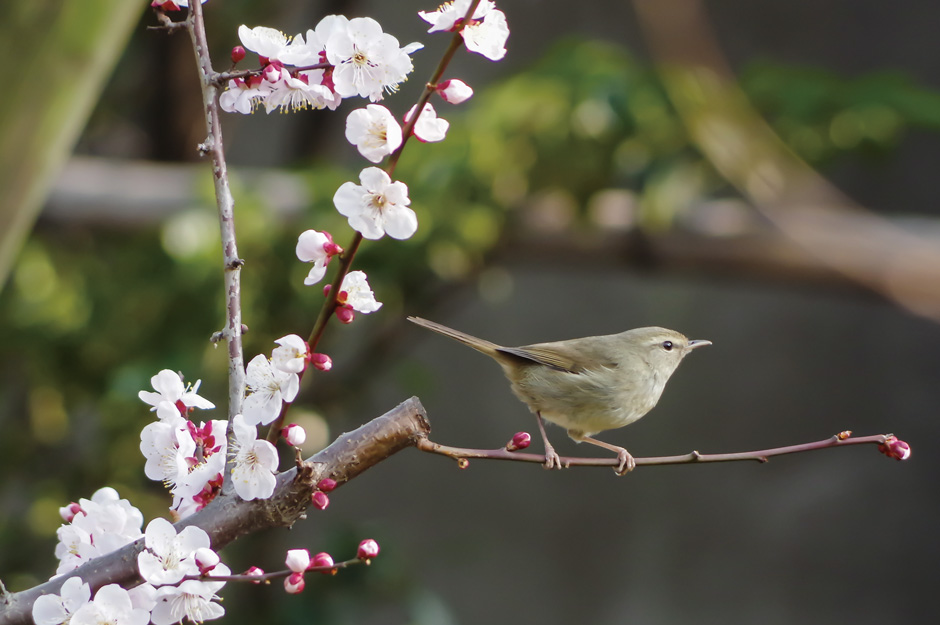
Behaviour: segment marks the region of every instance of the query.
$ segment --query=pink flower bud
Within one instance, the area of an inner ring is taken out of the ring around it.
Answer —
[[[309,568],[311,561],[310,555],[308,549],[292,549],[287,551],[287,554],[285,562],[287,567],[292,571],[296,573],[301,573]]]
[[[207,575],[220,562],[220,558],[216,552],[209,548],[198,548],[194,555],[196,563],[201,575]]]
[[[527,432],[518,432],[513,437],[511,441],[505,446],[508,451],[514,451],[527,448],[531,442],[531,435]]]
[[[334,562],[329,553],[322,552],[315,555],[312,560],[309,568],[333,567]],[[331,568],[326,570],[320,571],[326,574],[335,574],[337,569]]]
[[[81,507],[77,502],[73,502],[68,505],[64,507],[60,507],[59,510],[60,515],[66,523],[71,523],[76,514],[83,512]]]
[[[324,478],[319,481],[316,487],[319,490],[325,493],[328,493],[335,489],[337,485],[336,481],[330,478]]]
[[[239,45],[232,48],[231,55],[231,59],[234,65],[238,63],[246,57],[246,51],[244,47]]]
[[[266,81],[270,83],[276,83],[280,79],[281,75],[281,69],[276,65],[272,63],[267,65],[264,69],[262,73]]]
[[[260,577],[264,575],[264,571],[260,568],[256,566],[252,566],[247,570],[243,574],[243,575],[255,577]],[[250,583],[256,584],[260,584],[264,581],[259,579],[260,580],[254,580]]]
[[[317,491],[312,494],[311,501],[313,506],[320,510],[324,510],[328,507],[329,503],[329,498],[323,491]]]
[[[360,542],[357,552],[357,558],[361,560],[368,560],[375,557],[379,554],[380,548],[377,542],[373,539],[366,539]]]
[[[300,426],[296,424],[291,424],[282,429],[282,435],[288,444],[292,446],[300,446],[305,442],[306,438],[305,430]]]
[[[284,580],[284,584],[286,592],[293,594],[299,593],[304,589],[305,583],[303,573],[294,572]]]
[[[470,98],[473,94],[473,90],[465,83],[457,79],[449,79],[438,84],[437,89],[442,98],[447,102],[453,104],[459,104]]]
[[[344,324],[348,324],[352,322],[355,318],[355,314],[352,308],[345,305],[341,305],[336,308],[336,315],[339,321]]]
[[[911,454],[911,446],[905,442],[892,435],[887,437],[884,443],[877,445],[880,452],[898,460],[905,460],[909,458]]]
[[[309,361],[314,365],[314,367],[322,371],[329,371],[332,367],[332,359],[328,355],[320,353],[313,353]]]
[[[331,292],[332,286],[331,284],[328,284],[323,287],[323,290],[324,296],[329,296],[330,292]]]

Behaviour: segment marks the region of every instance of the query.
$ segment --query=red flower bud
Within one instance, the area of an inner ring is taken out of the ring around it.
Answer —
[[[879,451],[887,456],[892,457],[898,460],[905,460],[909,458],[911,454],[911,446],[905,442],[892,435],[887,437],[884,443],[878,445]]]
[[[330,478],[324,478],[318,482],[316,488],[321,491],[325,493],[331,492],[337,486],[337,482]]]
[[[256,566],[252,566],[247,570],[243,573],[243,575],[255,577],[255,576],[259,577],[264,575],[264,571],[260,568]],[[259,579],[260,580],[254,580],[250,583],[256,584],[260,584],[264,581]]]
[[[314,556],[311,562],[310,568],[331,567],[335,564],[329,553],[321,552]],[[320,572],[327,574],[336,574],[337,571],[334,567]]]
[[[380,552],[380,548],[377,542],[373,539],[366,539],[360,542],[357,552],[357,557],[358,559],[367,561],[377,556]]]
[[[320,353],[313,353],[309,361],[314,365],[314,367],[322,371],[329,371],[332,367],[332,359],[328,355]]]
[[[525,432],[518,432],[513,437],[511,441],[507,443],[506,448],[509,451],[514,451],[527,448],[531,442],[531,437],[529,433]]]
[[[246,51],[244,47],[239,45],[232,48],[231,55],[232,64],[236,64],[245,58],[246,54]]]
[[[284,584],[286,592],[293,594],[299,593],[304,589],[305,583],[303,573],[298,573],[296,572],[285,578]]]
[[[330,502],[328,497],[323,491],[317,491],[312,494],[311,501],[313,506],[320,510],[325,510],[328,506]]]
[[[355,316],[354,310],[350,307],[345,305],[341,305],[336,308],[336,315],[339,321],[344,324],[349,324],[354,320]]]

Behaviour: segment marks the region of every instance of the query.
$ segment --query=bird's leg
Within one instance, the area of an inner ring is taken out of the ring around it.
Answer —
[[[563,466],[560,457],[554,449],[547,437],[542,417],[539,412],[536,412],[537,421],[540,433],[543,441],[545,452],[545,459],[544,468],[549,469],[556,468],[561,469]]]
[[[585,435],[573,435],[569,430],[569,436],[578,441],[588,442],[616,453],[619,461],[618,465],[614,470],[617,475],[623,475],[633,470],[636,466],[635,459],[625,448],[604,442]]]

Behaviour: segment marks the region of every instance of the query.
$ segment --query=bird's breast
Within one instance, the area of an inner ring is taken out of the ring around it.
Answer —
[[[541,366],[533,366],[507,371],[514,393],[535,412],[551,422],[570,430],[588,435],[625,426],[641,418],[655,406],[661,396],[665,383],[647,370],[625,372],[617,367],[605,367],[578,373],[560,371]]]

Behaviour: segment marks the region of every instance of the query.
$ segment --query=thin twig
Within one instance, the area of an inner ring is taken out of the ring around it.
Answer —
[[[867,444],[884,445],[891,435],[876,435],[854,438],[845,432],[820,441],[756,451],[713,454],[702,454],[696,451],[681,455],[640,458],[636,458],[636,465],[641,466],[746,461],[768,462],[770,457],[843,446]],[[474,449],[445,446],[423,438],[415,445],[422,451],[446,456],[458,461],[461,468],[466,468],[469,459],[503,460],[544,464],[545,458],[544,454],[522,453],[504,448],[494,449]],[[587,458],[562,456],[561,461],[563,467],[586,466],[603,466],[616,467],[619,463],[618,458]]]
[[[228,343],[229,369],[229,404],[227,433],[227,459],[222,490],[227,493],[231,487],[231,463],[235,452],[233,423],[234,417],[242,412],[246,380],[242,339],[242,315],[240,297],[240,270],[244,262],[238,256],[234,218],[234,201],[230,188],[224,151],[218,103],[218,88],[211,78],[215,75],[210,59],[202,7],[199,1],[191,2],[190,13],[186,21],[192,42],[202,86],[203,104],[207,130],[207,140],[199,146],[201,153],[209,155],[213,165],[213,175],[221,234],[226,305],[226,323],[223,333]]]

